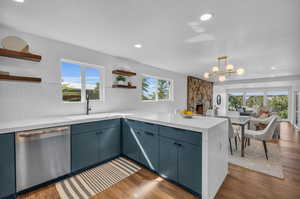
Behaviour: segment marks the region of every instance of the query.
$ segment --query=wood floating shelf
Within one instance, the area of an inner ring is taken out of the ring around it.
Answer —
[[[42,79],[41,78],[29,77],[20,76],[4,75],[0,75],[0,80],[4,80],[19,81],[30,82],[34,82],[38,83],[42,81]]]
[[[113,85],[112,88],[121,88],[134,89],[136,88],[136,86],[132,86],[122,85]]]
[[[126,76],[135,76],[136,74],[136,73],[128,71],[122,70],[113,70],[112,73],[114,74]]]
[[[8,57],[13,58],[27,60],[29,61],[40,62],[42,57],[39,55],[23,52],[15,51],[2,48],[0,48],[0,56]]]

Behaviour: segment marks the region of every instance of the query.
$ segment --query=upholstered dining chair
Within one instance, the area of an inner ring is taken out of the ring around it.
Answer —
[[[245,138],[254,139],[262,141],[264,147],[266,159],[268,160],[268,153],[266,141],[271,140],[275,131],[277,124],[277,118],[276,116],[272,116],[272,117],[266,128],[262,130],[257,131],[251,130],[246,130],[245,133]],[[242,144],[244,144],[243,142]]]
[[[232,144],[231,139],[234,139],[235,143],[235,147],[237,151],[238,143],[237,139],[239,135],[238,133],[233,127],[231,120],[231,118],[227,116],[218,116],[216,117],[223,118],[224,118],[228,120],[228,132],[229,142],[231,155],[233,155]]]

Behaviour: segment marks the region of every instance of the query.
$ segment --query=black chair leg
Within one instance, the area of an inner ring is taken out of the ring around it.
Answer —
[[[248,138],[248,146],[250,146],[250,138]]]
[[[235,145],[237,151],[238,149],[237,140],[237,136],[235,136]]]
[[[233,155],[232,148],[231,139],[229,138],[230,149],[231,155]]]
[[[267,161],[268,160],[268,156],[267,152],[268,154],[267,148],[266,141],[262,141],[263,143],[264,148],[266,157]]]

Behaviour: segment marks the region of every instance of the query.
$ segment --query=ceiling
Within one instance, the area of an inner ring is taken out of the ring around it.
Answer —
[[[16,3],[11,0],[0,0],[0,23],[23,31],[65,42],[74,44],[110,54],[128,58],[157,67],[181,73],[200,76],[206,71],[210,71],[212,66],[216,65],[216,56],[229,55],[229,62],[237,67],[243,67],[246,71],[245,75],[237,78],[245,79],[284,76],[300,74],[298,58],[300,54],[300,41],[299,37],[300,25],[300,0],[228,0],[224,1],[216,0],[190,0],[186,1],[162,0],[91,0],[87,1],[79,0],[52,0],[48,1],[34,0],[27,0],[22,4]],[[207,12],[213,13],[214,17],[211,21],[201,22],[198,17]],[[138,50],[132,46],[138,42],[144,46]]]

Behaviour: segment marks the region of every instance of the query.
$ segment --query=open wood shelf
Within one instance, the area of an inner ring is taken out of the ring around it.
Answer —
[[[113,85],[112,88],[121,88],[134,89],[136,88],[136,86],[132,86],[122,85]]]
[[[128,71],[122,70],[113,70],[112,73],[114,74],[126,76],[135,76],[136,74],[136,73]]]
[[[38,83],[42,81],[42,79],[41,78],[29,77],[20,76],[4,75],[0,75],[0,80],[4,80],[19,81],[32,82],[36,82]]]
[[[0,56],[8,57],[13,58],[27,60],[36,62],[40,62],[42,57],[39,55],[28,53],[16,51],[6,49],[2,48],[0,48]]]

